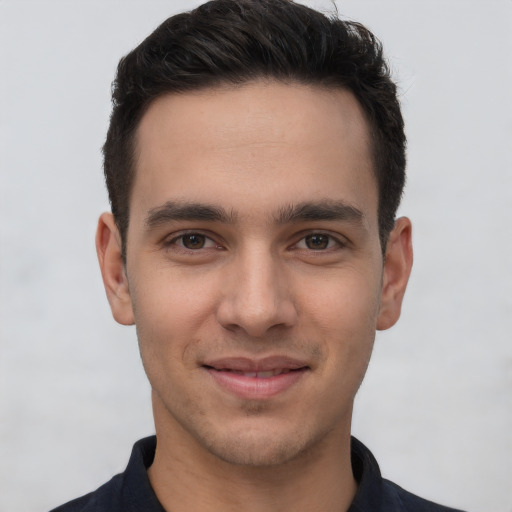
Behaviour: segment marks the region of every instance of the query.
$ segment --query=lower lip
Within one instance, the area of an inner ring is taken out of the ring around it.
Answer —
[[[277,395],[287,390],[299,381],[307,372],[306,368],[291,371],[268,378],[249,377],[239,374],[233,372],[216,370],[211,368],[207,368],[208,373],[212,376],[219,386],[225,390],[243,399],[266,399]]]

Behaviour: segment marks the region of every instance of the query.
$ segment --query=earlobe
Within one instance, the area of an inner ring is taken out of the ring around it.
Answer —
[[[99,218],[96,235],[96,249],[104,286],[114,319],[119,323],[125,325],[132,325],[134,322],[134,317],[128,283],[122,257],[120,236],[112,214],[110,213],[104,213]]]
[[[377,325],[377,330],[384,330],[390,328],[396,323],[400,316],[402,302],[411,271],[413,259],[412,240],[412,226],[410,221],[407,217],[402,217],[396,221],[395,226],[390,235],[387,245],[384,266],[381,302]]]

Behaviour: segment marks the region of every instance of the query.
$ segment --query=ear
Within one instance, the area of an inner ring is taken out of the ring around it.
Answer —
[[[112,214],[110,213],[103,213],[99,218],[96,235],[96,248],[103,281],[108,299],[114,319],[119,323],[125,325],[130,325],[134,324],[134,317],[128,283],[121,253],[121,239]]]
[[[394,325],[400,317],[401,307],[412,266],[413,259],[412,240],[412,225],[408,218],[404,217],[397,220],[394,228],[391,233],[387,244],[383,272],[383,281],[380,310],[377,322],[377,330],[383,330],[388,329]]]

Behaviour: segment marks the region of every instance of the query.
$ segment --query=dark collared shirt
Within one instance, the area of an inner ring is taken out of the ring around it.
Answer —
[[[134,445],[128,465],[124,473],[115,476],[108,482],[95,491],[59,507],[50,512],[166,512],[158,500],[150,484],[147,471],[153,461],[156,445],[156,437],[152,436],[139,441]],[[354,475],[358,483],[358,491],[348,512],[462,512],[426,501],[404,490],[395,484],[382,478],[377,462],[369,450],[356,439],[352,437],[352,463]]]

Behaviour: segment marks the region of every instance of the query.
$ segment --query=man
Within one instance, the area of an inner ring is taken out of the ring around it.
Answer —
[[[352,405],[369,360],[376,330],[390,328],[398,319],[412,263],[411,224],[407,218],[394,219],[404,185],[405,139],[400,108],[378,41],[363,26],[329,18],[288,0],[214,0],[189,13],[170,18],[120,62],[113,92],[114,106],[104,151],[105,174],[113,211],[99,219],[96,243],[104,283],[114,318],[121,324],[136,324],[143,364],[151,384],[156,436],[136,443],[127,470],[93,493],[55,509],[61,511],[331,511],[451,511],[422,499],[381,478],[376,462],[367,448],[350,436]]]

